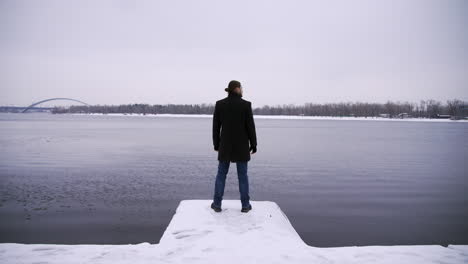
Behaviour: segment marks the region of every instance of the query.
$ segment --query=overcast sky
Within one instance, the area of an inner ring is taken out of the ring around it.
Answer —
[[[417,102],[431,98],[443,101],[456,98],[468,101],[468,1],[439,0],[365,1],[201,1],[81,1],[10,1],[0,0],[0,105],[13,105],[24,106],[40,100],[55,97],[69,97],[93,104],[111,104],[144,103],[152,104],[181,103],[185,104],[212,103],[226,96],[224,89],[231,79],[240,80],[244,88],[244,99],[252,101],[255,108],[263,105],[317,103],[351,101],[384,102],[388,100]]]

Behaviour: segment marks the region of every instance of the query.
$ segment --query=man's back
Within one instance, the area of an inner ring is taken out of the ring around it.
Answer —
[[[257,144],[255,125],[252,111],[251,102],[242,99],[241,96],[235,93],[229,93],[228,97],[217,101],[213,117],[213,140],[214,148],[218,150],[218,161],[249,161],[250,158],[249,141],[251,146],[256,146]]]

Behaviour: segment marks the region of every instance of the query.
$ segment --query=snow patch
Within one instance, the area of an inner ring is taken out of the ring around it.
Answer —
[[[254,118],[263,119],[276,119],[299,120],[332,120],[355,121],[372,121],[407,122],[468,122],[466,119],[454,120],[447,119],[425,118],[394,118],[372,117],[345,117],[323,116],[305,116],[283,115],[254,115]],[[96,113],[73,113],[69,115],[82,115],[105,116],[123,116],[146,117],[167,117],[190,118],[211,118],[214,117],[210,114],[144,114],[130,114],[112,113],[108,114]]]
[[[468,245],[450,245],[446,247],[438,245],[387,246],[342,247],[328,248],[311,247],[304,243],[286,216],[276,203],[268,201],[251,201],[253,209],[247,213],[240,212],[241,204],[239,200],[223,200],[221,213],[216,213],[210,208],[211,200],[182,200],[158,244],[145,243],[124,245],[59,245],[0,243],[0,263],[118,263],[224,263],[228,264],[247,263],[395,263],[468,263]]]

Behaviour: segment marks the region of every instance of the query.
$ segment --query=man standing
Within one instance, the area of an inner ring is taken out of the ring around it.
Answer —
[[[251,102],[242,99],[242,87],[240,81],[232,80],[224,90],[229,93],[227,97],[216,102],[213,118],[213,138],[214,150],[218,152],[218,169],[215,183],[215,187],[213,201],[210,207],[217,212],[221,212],[221,204],[224,192],[226,178],[229,168],[230,162],[235,162],[237,166],[237,170],[241,203],[242,207],[241,212],[247,212],[252,209],[250,202],[248,177],[247,172],[248,162],[251,158],[250,154],[254,154],[257,150],[257,145],[255,125],[252,111]]]

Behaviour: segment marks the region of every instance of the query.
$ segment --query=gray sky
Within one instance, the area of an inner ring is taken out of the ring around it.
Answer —
[[[224,89],[232,78],[241,81],[244,88],[244,99],[252,101],[255,108],[263,105],[317,103],[348,101],[384,102],[388,100],[417,102],[431,98],[443,101],[456,98],[468,101],[468,1],[439,0],[404,1],[215,1],[132,1],[38,1],[0,0],[0,105],[27,105],[36,101],[53,97],[70,97],[92,104],[115,104],[138,103],[158,104],[175,103],[212,103],[226,96]]]

